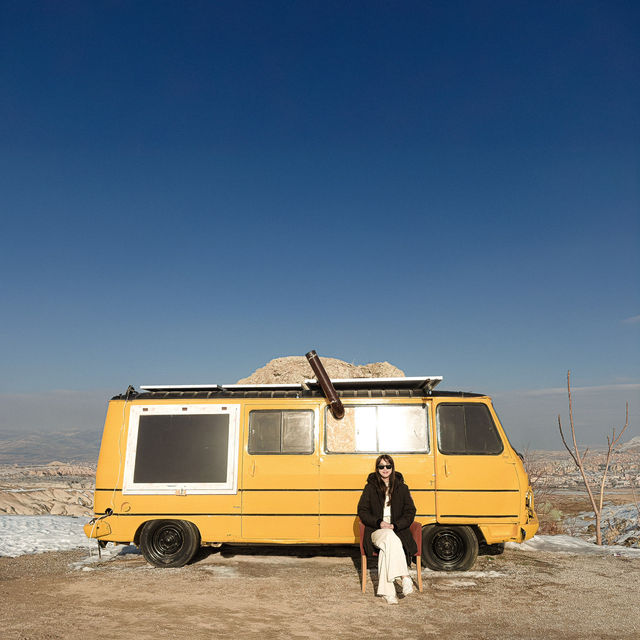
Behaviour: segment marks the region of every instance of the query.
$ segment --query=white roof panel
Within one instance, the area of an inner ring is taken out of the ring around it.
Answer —
[[[234,390],[238,391],[265,390],[278,390],[282,391],[289,390],[302,390],[304,385],[295,383],[281,383],[277,384],[227,384],[223,385],[213,384],[196,384],[174,385],[141,385],[140,389],[146,391],[195,391],[218,390]]]
[[[141,385],[139,389],[146,391],[187,391],[210,390],[218,390],[222,388],[219,384],[188,384],[186,385]]]
[[[226,384],[222,385],[222,389],[239,390],[245,390],[249,391],[254,390],[302,390],[304,385],[296,383],[280,383],[278,384]]]
[[[434,388],[443,380],[442,376],[419,376],[415,377],[359,378],[331,379],[332,383],[337,390],[344,389],[365,389],[369,388],[388,389],[421,389],[430,390]],[[316,379],[308,379],[304,382],[309,388],[314,389],[319,388],[320,385]]]

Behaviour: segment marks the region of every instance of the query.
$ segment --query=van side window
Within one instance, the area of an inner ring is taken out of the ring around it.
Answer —
[[[238,457],[241,405],[232,403],[226,405],[212,404],[171,403],[167,404],[133,404],[130,409],[123,474],[123,494],[174,495],[178,490],[196,494],[230,495],[237,494],[238,472]],[[123,455],[124,444],[118,440],[118,448]]]
[[[437,407],[437,415],[438,447],[441,453],[453,455],[496,455],[502,453],[504,447],[490,413],[486,405],[478,403],[456,404],[442,404]]]
[[[227,480],[229,429],[229,415],[146,415],[140,416],[138,425],[133,483],[223,483]]]
[[[249,413],[249,432],[248,449],[250,454],[310,454],[314,452],[314,411],[276,410],[254,410]]]
[[[426,407],[419,405],[373,405],[369,406],[345,406],[345,417],[337,421],[327,409],[326,416],[326,451],[332,453],[377,453],[381,452],[394,453],[429,452],[428,433],[428,420]]]

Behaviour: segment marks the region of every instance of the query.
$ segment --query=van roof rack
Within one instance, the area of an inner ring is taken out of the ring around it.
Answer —
[[[416,377],[354,378],[330,379],[336,390],[359,390],[374,389],[415,390],[431,391],[443,380],[442,376],[420,376]],[[306,379],[303,384],[295,383],[261,384],[197,384],[175,385],[141,385],[139,390],[152,392],[221,391],[291,391],[316,390],[321,387],[316,379]]]

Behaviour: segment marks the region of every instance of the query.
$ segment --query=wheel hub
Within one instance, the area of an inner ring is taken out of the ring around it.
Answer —
[[[172,527],[167,527],[160,530],[156,536],[155,545],[156,549],[163,555],[169,555],[174,554],[179,551],[183,543],[183,539],[180,531]]]
[[[459,538],[454,534],[450,532],[443,532],[436,536],[433,543],[433,550],[438,557],[444,561],[448,562],[452,562],[460,558],[463,551],[463,547]]]

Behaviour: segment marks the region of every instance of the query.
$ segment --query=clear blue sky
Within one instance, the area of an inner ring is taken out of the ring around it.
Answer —
[[[445,386],[507,395],[561,387],[569,367],[578,386],[620,386],[638,416],[640,377],[640,5],[635,2],[32,2],[4,0],[0,5],[0,264],[1,268],[0,389],[6,407],[19,394],[61,390],[108,395],[144,383],[232,382],[277,356],[317,352],[357,363],[388,360],[409,374],[444,374]],[[554,423],[554,411],[528,417],[532,424]]]

